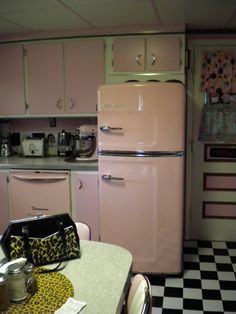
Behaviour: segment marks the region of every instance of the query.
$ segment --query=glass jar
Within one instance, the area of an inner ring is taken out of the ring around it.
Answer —
[[[24,270],[25,274],[25,278],[26,282],[27,292],[32,295],[38,290],[37,280],[34,269],[34,265],[31,263],[27,263],[25,266]]]
[[[9,306],[9,299],[8,290],[7,275],[2,273],[0,273],[0,312],[3,311],[7,310]]]
[[[16,263],[9,265],[7,269],[8,277],[9,293],[9,297],[12,302],[20,303],[21,302],[25,300],[28,294],[27,293],[26,286],[24,269],[24,265],[19,263]]]

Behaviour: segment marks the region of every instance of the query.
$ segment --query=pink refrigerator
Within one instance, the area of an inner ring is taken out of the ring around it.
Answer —
[[[130,83],[103,85],[98,89],[98,144],[100,236],[101,241],[116,244],[129,250],[133,257],[133,272],[172,274],[182,272],[182,246],[183,224],[184,176],[185,110],[185,89],[181,83],[150,83]]]

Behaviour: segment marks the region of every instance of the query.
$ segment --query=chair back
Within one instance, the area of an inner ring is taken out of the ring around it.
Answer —
[[[91,232],[90,228],[86,223],[80,222],[75,222],[75,223],[77,230],[80,240],[91,240]]]
[[[147,277],[141,274],[138,274],[134,276],[128,296],[127,305],[127,313],[130,314],[150,314],[152,310],[152,301],[151,286],[149,281]]]

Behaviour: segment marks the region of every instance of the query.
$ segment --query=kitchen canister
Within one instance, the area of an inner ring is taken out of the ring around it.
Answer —
[[[7,310],[9,306],[9,299],[8,288],[7,275],[3,273],[0,273],[0,312],[3,311]]]
[[[25,300],[28,294],[27,293],[25,275],[24,269],[24,265],[19,263],[15,263],[13,264],[8,266],[7,271],[8,275],[8,279],[9,295],[10,301],[17,303],[20,303]]]

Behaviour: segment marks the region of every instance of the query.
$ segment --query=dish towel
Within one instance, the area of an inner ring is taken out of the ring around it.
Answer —
[[[86,303],[84,302],[78,301],[70,297],[61,307],[54,312],[54,314],[78,314],[86,305]]]

